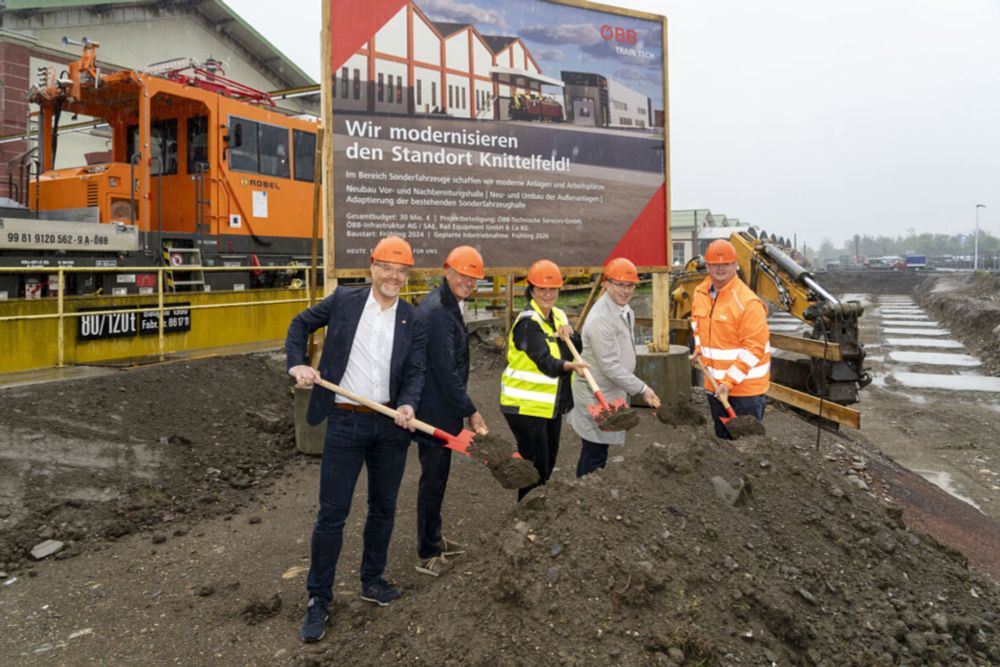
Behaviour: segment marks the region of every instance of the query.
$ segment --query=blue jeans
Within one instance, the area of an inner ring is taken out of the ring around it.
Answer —
[[[766,399],[764,394],[755,396],[730,396],[728,400],[736,416],[753,416],[759,421],[763,420],[765,411]],[[720,422],[718,418],[728,416],[720,401],[711,394],[707,394],[708,402],[710,408],[716,436],[722,439],[732,439],[726,427]]]
[[[597,470],[605,468],[607,462],[609,445],[590,441],[581,438],[581,450],[576,471],[577,479]]]
[[[403,475],[411,433],[399,428],[390,419],[375,413],[356,413],[335,408],[330,411],[321,466],[319,508],[311,546],[311,563],[307,583],[309,596],[331,601],[336,568],[343,542],[343,529],[349,513],[356,483],[363,465],[368,469],[368,511],[363,534],[363,554],[360,569],[362,587],[381,578],[386,565],[388,547],[393,529],[398,491]]]
[[[441,529],[442,524],[441,511],[450,470],[451,450],[442,446],[428,445],[418,442],[421,473],[418,489],[417,508],[417,549],[420,560],[440,555]]]

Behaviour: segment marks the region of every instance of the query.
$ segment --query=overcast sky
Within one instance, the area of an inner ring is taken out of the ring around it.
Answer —
[[[1000,0],[669,0],[620,0],[608,4],[667,15],[672,208],[707,208],[815,246],[826,236],[838,244],[855,234],[972,233],[977,203],[988,205],[980,214],[981,229],[1000,234]],[[308,73],[319,79],[319,33],[303,26],[320,25],[320,0],[281,0],[283,20],[274,18],[274,0],[225,0],[234,9]]]

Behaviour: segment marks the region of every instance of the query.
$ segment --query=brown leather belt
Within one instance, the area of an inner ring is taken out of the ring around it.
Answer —
[[[359,413],[371,413],[376,411],[366,406],[340,402],[335,402],[334,406],[339,409]]]

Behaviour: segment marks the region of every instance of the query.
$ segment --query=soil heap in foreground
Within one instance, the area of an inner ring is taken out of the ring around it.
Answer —
[[[539,488],[477,538],[454,568],[421,593],[404,597],[378,615],[359,618],[343,607],[334,614],[335,624],[354,626],[332,645],[306,648],[298,658],[301,664],[335,664],[348,655],[353,664],[515,665],[729,665],[1000,665],[997,586],[968,570],[962,557],[903,527],[898,510],[886,506],[843,476],[843,469],[816,453],[811,442],[761,436],[723,444],[696,427],[664,427],[656,443],[628,444],[628,459],[578,481]]]

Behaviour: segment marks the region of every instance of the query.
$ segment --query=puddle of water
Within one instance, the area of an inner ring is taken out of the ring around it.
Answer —
[[[887,334],[917,336],[941,336],[946,335],[950,332],[944,329],[936,329],[930,328],[924,329],[887,327],[882,329],[883,333]]]
[[[886,387],[887,385],[886,381],[889,374],[881,373],[872,373],[872,385],[878,387]]]
[[[945,339],[900,338],[888,338],[885,343],[890,346],[911,347],[919,347],[949,349],[962,349],[963,345],[959,341],[947,339]]]
[[[924,373],[896,372],[891,375],[896,381],[903,385],[914,388],[939,389],[954,391],[975,391],[1000,393],[1000,378],[984,376],[962,375],[947,375]]]
[[[933,365],[975,367],[980,366],[981,362],[976,358],[969,355],[961,354],[926,352],[894,351],[889,354],[890,360],[895,362]]]
[[[930,482],[950,495],[968,504],[982,513],[982,508],[975,502],[971,499],[962,495],[955,489],[951,475],[949,473],[938,471],[930,471],[914,470],[916,472]]]
[[[921,327],[941,328],[938,322],[929,320],[925,321],[904,320],[887,318],[882,320],[882,326]]]

